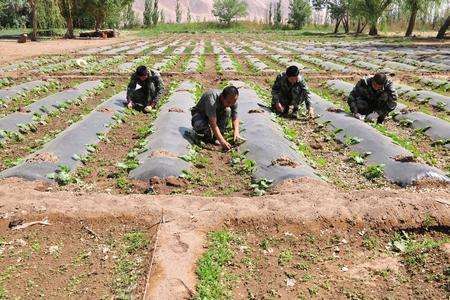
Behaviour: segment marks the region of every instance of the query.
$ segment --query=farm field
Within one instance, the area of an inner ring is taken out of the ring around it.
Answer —
[[[450,225],[450,51],[447,43],[426,42],[404,44],[383,39],[308,37],[268,34],[224,33],[220,34],[163,34],[156,36],[123,38],[107,45],[81,47],[62,54],[44,54],[0,64],[0,298],[72,297],[77,298],[190,298],[206,299],[399,298],[449,298]],[[191,128],[191,109],[205,91],[232,84],[240,88],[239,115],[244,143],[228,152],[197,142]],[[352,118],[346,100],[358,79],[376,72],[389,72],[399,95],[399,105],[382,126]],[[302,110],[298,119],[281,118],[271,113],[271,87],[276,76],[291,65],[297,65],[311,92],[311,104],[318,116],[312,119]],[[124,107],[125,93],[131,73],[141,64],[161,73],[166,89],[156,109],[146,114]],[[42,276],[42,261],[46,272],[56,278],[55,284]],[[25,223],[47,219],[48,223],[22,227]]]

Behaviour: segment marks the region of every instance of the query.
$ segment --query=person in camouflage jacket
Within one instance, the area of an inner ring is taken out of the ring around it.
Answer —
[[[128,108],[133,108],[147,112],[151,111],[152,108],[156,106],[164,91],[164,85],[162,80],[159,74],[151,69],[150,71],[144,66],[140,66],[132,76],[127,88],[127,104]]]
[[[351,111],[355,117],[362,120],[366,116],[376,112],[377,116],[377,123],[383,123],[387,115],[397,107],[397,94],[393,85],[392,81],[387,78],[386,74],[382,73],[378,73],[371,77],[366,77],[358,81],[358,82],[351,92],[347,101]]]
[[[290,106],[292,109],[291,117],[296,117],[300,105],[304,103],[309,115],[314,117],[314,112],[311,106],[309,91],[306,83],[303,78],[299,76],[299,68],[296,66],[289,66],[285,72],[278,75],[272,87],[272,110],[278,114],[286,117],[289,113]]]

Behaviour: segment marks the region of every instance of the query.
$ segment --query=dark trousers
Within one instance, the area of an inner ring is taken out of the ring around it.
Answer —
[[[191,123],[194,130],[196,134],[202,138],[202,140],[208,143],[214,143],[215,139],[214,135],[207,116],[199,113],[195,113],[192,117]],[[221,133],[224,134],[227,128],[227,125],[230,118],[230,111],[227,109],[224,114],[217,116],[217,124]]]
[[[366,116],[374,112],[378,113],[377,123],[383,123],[386,117],[389,113],[391,111],[393,111],[386,107],[376,107],[372,105],[371,105],[366,101],[361,99],[358,99],[354,100],[353,105],[355,105],[358,113],[362,115],[366,115]]]
[[[135,106],[136,109],[143,108],[149,105],[148,96],[143,90],[142,88],[137,90],[136,90],[130,95],[131,100]]]

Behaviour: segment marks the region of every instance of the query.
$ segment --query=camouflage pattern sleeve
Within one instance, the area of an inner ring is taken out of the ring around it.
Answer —
[[[347,102],[350,108],[350,111],[353,113],[358,113],[357,105],[356,101],[363,96],[362,90],[364,89],[363,84],[364,86],[364,80],[362,79],[358,81],[358,82],[350,93],[348,97],[348,98]]]
[[[397,104],[396,102],[398,97],[393,82],[390,80],[388,80],[385,86],[385,90],[387,94],[387,100],[386,104],[389,110],[393,110],[396,108]]]
[[[282,78],[282,74],[278,75],[272,87],[272,93],[271,91],[272,97],[272,103],[275,104],[280,102],[282,86],[281,80]]]
[[[155,82],[156,95],[154,100],[152,100],[156,103],[158,103],[158,102],[162,96],[164,92],[164,84],[161,77],[158,73],[155,73],[156,83]]]
[[[127,87],[127,96],[126,94],[127,100],[130,99],[131,99],[131,94],[135,91],[137,83],[137,78],[134,73],[131,77],[130,81]]]
[[[311,105],[310,96],[310,92],[305,80],[302,77],[299,83],[302,90],[302,97],[305,103],[306,109],[309,110]]]

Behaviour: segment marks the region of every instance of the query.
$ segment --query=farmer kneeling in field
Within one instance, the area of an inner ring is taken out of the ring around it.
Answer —
[[[127,105],[129,109],[134,108],[138,110],[142,110],[145,112],[150,112],[154,106],[155,107],[157,103],[164,91],[164,86],[161,78],[159,74],[152,70],[149,71],[146,66],[139,66],[136,71],[132,76],[129,84],[127,90]]]
[[[272,110],[278,114],[284,116],[288,116],[290,107],[292,106],[292,110],[291,117],[297,117],[299,107],[304,101],[309,117],[314,117],[314,111],[310,104],[309,91],[305,81],[303,79],[299,74],[299,68],[295,66],[289,66],[285,72],[278,75],[272,87]]]
[[[206,143],[220,144],[225,150],[231,150],[231,145],[225,139],[223,135],[226,131],[228,122],[231,116],[232,121],[234,142],[238,142],[242,141],[239,132],[239,123],[237,109],[238,106],[237,101],[239,96],[239,92],[237,88],[233,86],[228,86],[221,92],[218,90],[210,90],[203,94],[198,103],[191,111],[192,115],[191,123],[194,130],[202,139]]]
[[[360,80],[353,89],[349,96],[347,101],[351,111],[355,117],[361,120],[373,113],[377,113],[377,123],[383,123],[387,115],[397,107],[397,95],[393,85],[392,81],[387,78],[386,74],[382,73],[377,73],[372,77],[366,77]]]

